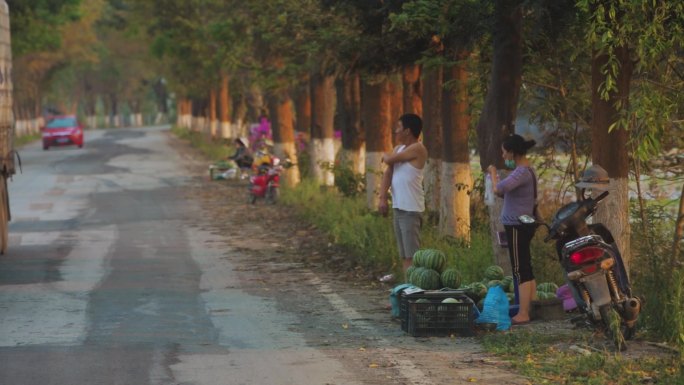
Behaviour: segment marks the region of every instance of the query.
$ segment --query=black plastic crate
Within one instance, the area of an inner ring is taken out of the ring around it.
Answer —
[[[402,295],[400,299],[400,314],[402,330],[413,336],[435,336],[455,334],[470,336],[474,334],[473,329],[475,317],[474,302],[461,290],[442,290],[440,291],[425,291]],[[459,303],[441,303],[445,298],[452,298],[462,301]],[[418,301],[422,299],[427,301]]]

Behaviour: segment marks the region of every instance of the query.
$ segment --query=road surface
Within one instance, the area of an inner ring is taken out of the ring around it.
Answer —
[[[263,217],[278,218],[277,208],[245,205],[244,186],[206,181],[206,161],[169,133],[167,127],[148,127],[137,129],[87,130],[85,148],[67,147],[43,151],[38,142],[21,148],[22,170],[9,184],[12,215],[8,253],[0,258],[0,384],[14,385],[147,384],[233,384],[284,385],[361,384],[526,383],[483,354],[472,338],[455,342],[449,338],[423,341],[405,336],[383,308],[386,292],[375,290],[372,300],[367,287],[356,287],[347,282],[333,282],[334,274],[325,275],[292,255],[324,253],[328,245],[301,243],[309,235],[305,229],[293,234],[270,234],[274,229],[263,226]]]

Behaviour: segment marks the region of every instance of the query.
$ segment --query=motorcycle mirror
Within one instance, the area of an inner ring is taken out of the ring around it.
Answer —
[[[524,224],[532,224],[536,223],[536,219],[528,215],[522,215],[517,218]]]

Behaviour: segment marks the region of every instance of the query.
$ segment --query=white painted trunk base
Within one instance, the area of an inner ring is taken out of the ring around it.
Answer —
[[[382,161],[383,152],[366,152],[366,192],[367,206],[370,210],[375,211],[378,209],[379,197],[379,191],[384,171],[387,166]]]
[[[596,213],[593,218],[593,223],[602,223],[609,229],[616,241],[628,273],[631,258],[630,243],[631,227],[629,221],[629,180],[625,178],[615,179],[611,178],[609,194],[599,205]]]
[[[323,139],[312,139],[311,160],[312,174],[315,180],[319,182],[321,185],[328,186],[334,186],[334,176],[332,172],[322,167],[322,164],[334,164],[335,158],[334,146],[335,146],[333,138],[325,138]]]
[[[221,138],[226,139],[232,138],[232,132],[231,123],[229,122],[220,122],[220,130]]]
[[[472,192],[473,184],[470,167],[469,163],[455,163],[441,162],[441,192],[439,208],[439,233],[445,236],[453,237],[470,245],[470,197],[469,193]]]
[[[274,152],[276,156],[280,158],[283,163],[288,158],[295,166],[285,169],[282,174],[283,178],[282,179],[284,185],[288,187],[293,187],[299,184],[301,180],[300,171],[297,165],[298,163],[296,148],[294,142],[287,142],[283,143],[274,143]]]
[[[210,127],[209,129],[211,137],[214,138],[218,137],[219,132],[218,130],[219,124],[218,120],[211,120],[210,123]]]

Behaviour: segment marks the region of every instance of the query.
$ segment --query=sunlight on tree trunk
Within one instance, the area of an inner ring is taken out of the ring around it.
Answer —
[[[470,194],[472,190],[472,178],[469,165],[468,132],[470,121],[468,98],[468,74],[465,60],[468,56],[469,52],[460,52],[458,56],[459,62],[449,68],[445,68],[443,73],[444,83],[449,85],[443,90],[442,102],[443,124],[443,141],[444,147],[443,154],[441,196],[440,203],[447,206],[440,207],[440,215],[439,228],[441,234],[454,237],[466,244],[470,244]]]
[[[217,108],[217,92],[215,88],[211,88],[210,91],[209,114],[208,115],[210,127],[209,132],[210,138],[214,139],[218,137],[218,131]]]
[[[334,176],[331,170],[326,169],[325,165],[333,165],[335,160],[335,150],[333,138],[334,134],[334,130],[333,125],[336,101],[335,99],[334,76],[326,75],[328,76],[317,76],[312,79],[312,120],[311,161],[311,169],[314,180],[325,186],[334,186]]]
[[[391,100],[390,89],[388,80],[384,79],[376,83],[364,82],[363,87],[362,113],[366,138],[367,151],[366,156],[366,189],[367,207],[371,210],[377,210],[379,199],[379,188],[386,165],[380,161],[384,153],[392,150],[391,119]]]
[[[219,105],[220,137],[226,139],[234,137],[231,131],[230,112],[231,102],[229,84],[229,75],[223,70],[221,74],[219,94]]]
[[[403,109],[404,113],[414,113],[422,117],[423,115],[422,87],[421,74],[421,66],[416,64],[404,66],[402,75],[403,85]]]
[[[297,164],[297,156],[294,139],[294,127],[293,104],[288,92],[283,92],[278,95],[271,98],[271,116],[275,155],[283,161],[289,159],[293,164]],[[285,186],[293,187],[300,183],[300,174],[298,166],[294,166],[284,170],[283,174],[283,181]]]
[[[457,239],[466,245],[470,245],[470,193],[472,190],[472,180],[470,167],[470,163],[460,163],[442,162],[442,173],[441,177],[442,185],[442,192],[440,206],[440,212],[439,231],[441,235]]]

